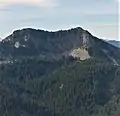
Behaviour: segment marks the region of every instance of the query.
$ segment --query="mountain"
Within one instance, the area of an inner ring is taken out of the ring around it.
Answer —
[[[40,30],[31,29],[29,28],[15,31],[9,36],[4,39],[0,42],[0,102],[0,115],[3,116],[120,116],[119,106],[120,106],[120,55],[120,49],[98,38],[93,36],[87,31],[79,27],[73,29],[61,31],[51,32]]]
[[[71,29],[67,30],[63,30],[54,32],[47,32],[49,31],[30,29],[30,28],[19,30],[14,31],[13,34],[12,34],[4,39],[2,41],[0,44],[0,49],[2,56],[8,59],[12,58],[27,57],[25,56],[31,57],[35,56],[48,59],[58,59],[62,57],[63,56],[67,56],[72,55],[73,57],[77,57],[82,60],[88,59],[94,57],[98,58],[103,57],[109,59],[109,60],[114,59],[116,60],[120,58],[120,49],[109,44],[101,40],[96,37],[92,36],[89,32],[79,27]]]
[[[107,42],[115,46],[120,48],[120,41],[110,40],[112,41],[109,41]]]

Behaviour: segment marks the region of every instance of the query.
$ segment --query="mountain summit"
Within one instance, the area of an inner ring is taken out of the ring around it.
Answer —
[[[7,37],[0,42],[0,50],[2,55],[0,55],[5,57],[3,58],[13,58],[11,57],[17,58],[25,56],[31,57],[35,56],[43,58],[52,59],[58,59],[64,56],[72,56],[81,60],[83,60],[91,58],[107,58],[110,60],[118,60],[116,59],[120,58],[120,49],[109,44],[100,39],[99,39],[91,34],[87,31],[79,27],[75,28],[74,28],[67,30],[62,30],[54,32],[45,31],[43,30],[39,30],[28,28],[14,31],[11,35]]]

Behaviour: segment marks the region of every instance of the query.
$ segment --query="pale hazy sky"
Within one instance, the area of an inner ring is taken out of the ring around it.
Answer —
[[[66,29],[79,26],[85,29],[86,29],[94,35],[101,38],[112,39],[119,40],[119,11],[118,3],[120,3],[116,0],[0,0],[0,37],[3,37],[2,38],[7,36],[15,30],[20,28],[24,28],[29,27],[48,30],[53,30]]]

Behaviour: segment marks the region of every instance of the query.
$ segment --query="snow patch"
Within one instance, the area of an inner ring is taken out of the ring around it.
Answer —
[[[19,42],[15,42],[15,48],[19,48],[20,47],[20,43]]]

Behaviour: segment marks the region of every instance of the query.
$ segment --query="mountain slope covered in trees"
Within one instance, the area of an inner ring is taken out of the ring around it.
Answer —
[[[109,44],[93,36],[88,32],[80,28],[76,28],[65,31],[51,32],[39,30],[29,29],[25,29],[16,31],[11,35],[4,39],[0,44],[0,57],[1,55],[0,64],[0,115],[3,116],[119,116],[120,114],[119,108],[120,104],[120,53],[120,49]],[[81,55],[85,55],[86,52],[91,56],[83,60],[81,60]],[[80,57],[80,58],[76,57],[76,53]]]
[[[37,64],[31,60],[23,60],[10,65],[2,65],[0,73],[0,102],[1,106],[0,111],[1,115],[16,116],[22,116],[20,115],[27,116],[66,116],[79,116],[77,115],[84,116],[119,116],[120,113],[118,108],[120,103],[119,99],[120,93],[120,88],[119,84],[120,80],[120,67],[116,67],[111,63],[106,61],[100,60],[86,60],[81,62],[71,58],[67,60],[63,58],[61,61],[53,62],[46,62],[39,60]],[[47,70],[41,70],[45,68]],[[31,70],[31,66],[33,67]]]

